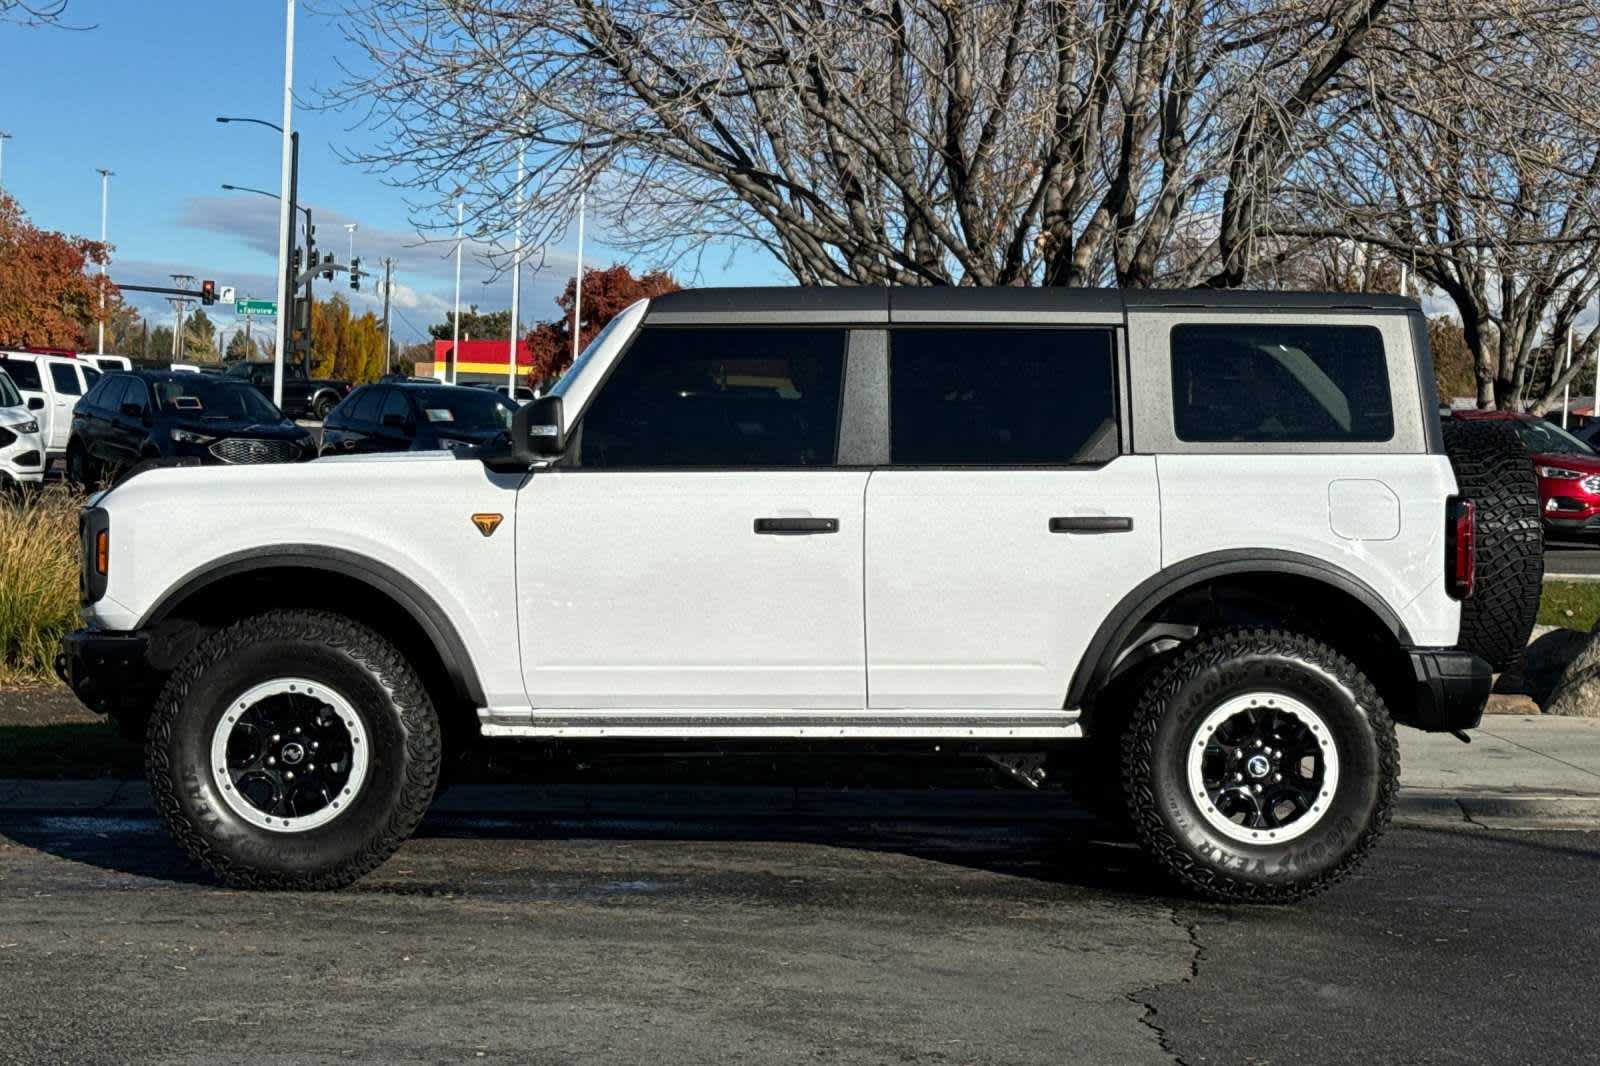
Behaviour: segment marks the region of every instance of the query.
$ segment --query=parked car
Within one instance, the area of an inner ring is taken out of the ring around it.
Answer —
[[[517,406],[494,393],[470,388],[399,381],[362,386],[345,399],[324,419],[321,455],[356,453],[453,449],[509,441],[508,432]]]
[[[42,482],[45,464],[43,435],[36,414],[27,408],[26,402],[10,376],[0,369],[0,489],[22,484],[37,484]]]
[[[115,355],[101,355],[80,353],[77,358],[96,367],[103,373],[118,370],[132,370],[132,360],[125,356]]]
[[[1552,422],[1534,415],[1503,411],[1469,411],[1457,411],[1453,417],[1468,421],[1504,421],[1514,428],[1531,455],[1538,482],[1541,518],[1547,533],[1581,537],[1600,533],[1600,456],[1595,447]]]
[[[68,481],[89,486],[153,458],[193,458],[203,463],[248,464],[291,462],[315,458],[317,445],[311,434],[288,419],[248,383],[208,375],[156,371],[107,374],[76,406],[66,455]]]
[[[282,409],[289,418],[323,420],[343,398],[351,392],[353,386],[349,382],[327,379],[312,379],[307,377],[303,368],[297,364],[285,363],[283,367],[282,398]],[[270,400],[273,393],[273,362],[239,362],[228,367],[224,374],[229,378],[248,381]]]
[[[37,352],[0,352],[0,368],[8,373],[24,399],[26,408],[34,412],[42,432],[46,450],[46,465],[65,454],[71,429],[73,405],[101,379],[101,371],[71,355]]]
[[[1415,301],[1385,295],[1029,289],[816,288],[677,292],[632,305],[606,326],[547,395],[517,410],[507,448],[327,459],[293,471],[149,470],[101,497],[82,520],[84,626],[67,637],[59,663],[86,704],[146,729],[153,803],[189,855],[229,883],[251,888],[325,889],[349,884],[391,856],[428,810],[449,745],[478,734],[559,744],[764,745],[787,753],[854,744],[1056,761],[1050,777],[1099,796],[1174,881],[1215,900],[1284,901],[1311,894],[1351,873],[1388,825],[1400,786],[1396,724],[1456,733],[1478,724],[1499,654],[1462,637],[1469,609],[1521,612],[1541,588],[1492,566],[1474,597],[1477,552],[1499,552],[1499,513],[1477,524],[1475,474],[1446,455],[1423,316]],[[388,386],[382,404],[410,402],[412,386]]]

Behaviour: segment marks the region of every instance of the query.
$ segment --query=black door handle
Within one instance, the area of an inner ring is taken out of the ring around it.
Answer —
[[[754,520],[754,532],[758,534],[787,535],[830,534],[839,532],[839,520],[835,518],[785,517],[781,518],[759,518]]]
[[[1049,530],[1053,533],[1108,533],[1133,531],[1133,518],[1123,516],[1073,516],[1071,517],[1052,517],[1049,522]]]

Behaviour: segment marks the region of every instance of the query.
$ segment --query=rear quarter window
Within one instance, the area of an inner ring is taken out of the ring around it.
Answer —
[[[1174,430],[1180,442],[1328,443],[1389,441],[1394,435],[1393,407],[1382,333],[1375,327],[1350,325],[1186,324],[1172,327],[1171,350]]]

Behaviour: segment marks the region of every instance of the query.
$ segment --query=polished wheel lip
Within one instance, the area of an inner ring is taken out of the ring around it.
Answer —
[[[1274,845],[1291,841],[1307,833],[1324,818],[1337,794],[1340,769],[1338,749],[1331,731],[1322,717],[1303,701],[1279,692],[1255,691],[1230,698],[1216,707],[1201,721],[1188,746],[1185,783],[1203,818],[1210,827],[1232,840],[1253,845]],[[1208,746],[1217,730],[1236,716],[1253,710],[1271,710],[1288,714],[1299,720],[1316,740],[1322,765],[1322,780],[1309,809],[1283,825],[1271,828],[1254,828],[1235,822],[1219,809],[1204,780],[1203,766]]]
[[[300,833],[325,825],[346,810],[358,794],[367,776],[370,741],[362,720],[348,700],[330,686],[304,678],[287,677],[274,679],[255,685],[231,701],[214,728],[210,748],[210,766],[213,783],[228,808],[254,826],[278,833]],[[228,745],[236,724],[247,711],[264,700],[286,694],[307,696],[332,707],[351,739],[351,769],[337,799],[311,814],[295,817],[284,817],[267,813],[250,803],[234,786],[227,764]]]

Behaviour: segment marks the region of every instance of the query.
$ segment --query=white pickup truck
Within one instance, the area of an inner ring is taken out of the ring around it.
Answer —
[[[444,744],[507,736],[579,743],[862,744],[984,753],[1039,752],[1134,833],[1177,881],[1213,899],[1288,900],[1348,873],[1386,826],[1398,786],[1394,722],[1455,732],[1477,724],[1498,650],[1461,646],[1463,602],[1474,586],[1475,513],[1444,449],[1423,320],[1413,301],[1372,295],[862,288],[689,290],[638,303],[616,318],[551,390],[517,415],[509,449],[328,458],[304,465],[150,470],[91,500],[82,517],[84,627],[66,638],[59,668],[84,701],[145,733],[149,777],[160,811],[191,856],[233,884],[261,887],[341,887],[386,859],[416,826],[434,796]],[[1490,598],[1521,630],[1529,590],[1517,585]]]

